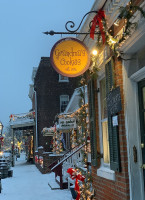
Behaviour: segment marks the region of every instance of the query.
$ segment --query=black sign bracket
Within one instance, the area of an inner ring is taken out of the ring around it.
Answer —
[[[52,35],[58,34],[62,34],[60,35],[67,34],[71,34],[80,35],[84,34],[87,35],[91,33],[89,32],[78,32],[78,31],[80,28],[86,16],[93,13],[96,14],[99,12],[97,11],[89,11],[91,12],[87,12],[83,17],[78,27],[74,30],[71,30],[75,28],[75,23],[72,21],[70,21],[66,22],[65,26],[65,30],[66,28],[67,32],[56,32],[52,30],[48,32],[48,31],[42,33],[44,34],[54,36]],[[92,22],[93,21],[90,21],[89,26],[91,29]],[[98,31],[93,34],[100,34],[100,32]]]

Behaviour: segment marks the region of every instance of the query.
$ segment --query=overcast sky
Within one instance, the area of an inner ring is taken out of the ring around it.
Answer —
[[[65,23],[70,20],[75,21],[77,26],[80,21],[85,14],[90,11],[95,0],[26,0],[0,0],[0,70],[0,119],[6,128],[9,121],[10,114],[14,114],[25,113],[29,111],[32,107],[31,102],[28,96],[29,90],[29,86],[32,82],[31,77],[33,67],[38,67],[40,60],[40,58],[44,56],[49,57],[50,55],[50,50],[57,40],[61,39],[61,35],[53,36],[47,36],[41,33],[47,31],[53,30],[58,31],[65,31]]]

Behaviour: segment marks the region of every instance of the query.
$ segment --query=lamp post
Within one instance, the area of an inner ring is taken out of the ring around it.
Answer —
[[[15,154],[14,149],[15,146],[14,141],[14,131],[12,127],[11,126],[12,136],[12,143],[11,141],[12,147],[12,166],[13,168],[15,164],[15,160],[14,155]]]
[[[1,121],[0,120],[0,150],[1,152],[1,148],[3,137],[2,138],[3,125]]]

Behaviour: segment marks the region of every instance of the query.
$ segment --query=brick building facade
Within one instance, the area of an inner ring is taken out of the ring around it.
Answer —
[[[145,20],[138,10],[137,12],[130,10],[130,12],[134,12],[133,20],[138,24],[137,28],[132,31],[130,37],[126,37],[125,42],[120,45],[119,50],[123,53],[120,58],[113,54],[112,53],[111,49],[108,49],[108,45],[104,45],[99,52],[97,63],[99,67],[96,80],[92,80],[88,83],[89,93],[89,110],[90,122],[91,144],[91,157],[93,185],[95,189],[95,199],[100,200],[137,200],[135,199],[144,200],[145,198],[144,194],[145,176],[145,154],[144,121],[145,83],[145,63],[144,54],[145,46],[144,42],[145,38],[144,30],[145,26]],[[119,12],[118,8],[121,6],[125,7],[132,3],[145,11],[145,6],[144,1],[140,0],[136,1],[128,1],[120,0],[118,1],[105,0],[101,1],[95,1],[91,11],[97,11],[102,8],[104,10],[106,17],[108,30],[113,31],[113,35],[114,37],[124,31],[124,22],[119,23],[119,27],[115,27],[115,23],[119,18]],[[122,109],[113,114],[109,114],[108,107],[109,107],[108,98],[109,93],[118,88],[119,86],[120,92]],[[78,38],[84,42],[91,50],[96,47],[97,35],[93,41],[89,36],[84,37],[82,35]],[[81,30],[83,32],[88,31],[90,22],[92,20],[92,16],[88,16]]]
[[[110,151],[116,151],[116,147],[118,150],[118,156],[116,152],[110,152],[110,158],[108,162],[105,162],[105,148],[102,149],[103,140],[102,142],[100,138],[104,136],[100,134],[101,125],[99,113],[99,109],[100,94],[95,94],[95,105],[94,109],[96,112],[95,120],[96,126],[96,141],[97,153],[99,154],[103,154],[103,158],[102,159],[98,158],[97,157],[96,166],[92,166],[93,187],[95,188],[96,194],[96,199],[112,199],[117,200],[130,199],[129,183],[128,162],[127,144],[126,135],[125,124],[124,105],[123,82],[122,69],[122,65],[120,61],[116,60],[115,61],[114,65],[115,81],[115,85],[116,87],[120,86],[121,95],[122,109],[118,114],[118,124],[119,124],[117,128],[118,130],[117,132],[113,132],[113,134],[117,134],[117,136],[109,136],[108,134],[109,140],[109,146],[113,145],[113,148],[109,148]],[[99,83],[98,85],[96,80],[93,84],[94,84],[94,88],[100,88],[100,87]],[[116,168],[116,163],[114,162],[118,162]],[[103,122],[102,125],[103,127]]]
[[[52,150],[51,145],[51,141],[52,137],[47,136],[43,136],[42,131],[43,128],[48,127],[54,126],[55,123],[57,119],[56,120],[56,115],[64,111],[64,109],[66,106],[74,90],[77,86],[78,82],[76,78],[69,78],[61,76],[55,71],[51,65],[50,60],[50,58],[46,57],[42,57],[35,77],[34,85],[34,89],[36,93],[36,97],[35,102],[37,102],[37,127],[38,143],[38,147],[43,145],[44,151],[48,152]]]

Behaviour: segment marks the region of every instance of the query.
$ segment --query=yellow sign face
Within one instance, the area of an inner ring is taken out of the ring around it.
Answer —
[[[74,77],[78,76],[82,74],[89,68],[90,62],[90,57],[89,52],[87,48],[80,40],[73,38],[66,38],[59,40],[52,48],[50,57],[51,59],[51,63],[55,70],[60,74],[64,76],[70,77]]]

